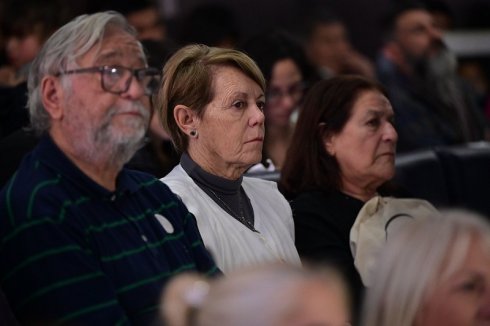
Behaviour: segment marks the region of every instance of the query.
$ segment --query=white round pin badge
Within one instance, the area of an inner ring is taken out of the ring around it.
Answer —
[[[154,214],[155,218],[159,221],[162,226],[167,233],[171,234],[174,232],[174,228],[170,221],[166,218],[163,216],[159,214]]]

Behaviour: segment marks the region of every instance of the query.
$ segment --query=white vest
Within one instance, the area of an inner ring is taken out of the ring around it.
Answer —
[[[259,233],[253,232],[226,212],[194,182],[179,164],[168,175],[161,179],[184,203],[188,209],[196,218],[199,230],[205,245],[214,257],[217,265],[225,274],[240,267],[255,265],[266,262],[283,261],[297,265],[301,263],[294,243],[294,225],[291,208],[288,203],[278,190],[275,182],[255,178],[243,177],[242,185],[245,192],[249,198],[254,212],[254,227]]]

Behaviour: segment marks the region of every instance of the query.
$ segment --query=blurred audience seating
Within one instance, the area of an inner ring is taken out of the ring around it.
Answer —
[[[247,172],[245,175],[249,177],[254,177],[262,179],[267,180],[278,182],[280,178],[280,171],[276,170],[272,171],[261,171]]]
[[[417,151],[397,154],[396,161],[396,172],[393,182],[404,189],[407,193],[410,196],[427,200],[437,207],[446,206],[450,204],[450,197],[448,191],[448,187],[441,162],[436,151],[429,149],[426,149]]]
[[[438,147],[428,150],[422,150],[408,153],[398,154],[396,160],[396,173],[394,181],[409,192],[413,197],[422,198],[428,200],[438,207],[453,207],[469,209],[480,213],[490,218],[490,142],[481,141],[462,145]]]
[[[476,142],[461,146],[445,147],[435,149],[442,164],[443,172],[445,176],[450,201],[450,205],[474,210],[490,218],[490,142]]]

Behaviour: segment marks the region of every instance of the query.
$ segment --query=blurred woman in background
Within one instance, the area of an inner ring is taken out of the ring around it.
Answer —
[[[268,158],[277,170],[282,168],[286,154],[293,135],[295,123],[293,115],[299,109],[303,96],[310,85],[318,79],[314,73],[314,69],[309,65],[302,48],[293,38],[284,32],[276,31],[253,37],[246,42],[242,48],[258,65],[263,73],[267,83],[266,102],[264,110],[266,127],[266,131],[263,152],[262,163],[267,167]]]

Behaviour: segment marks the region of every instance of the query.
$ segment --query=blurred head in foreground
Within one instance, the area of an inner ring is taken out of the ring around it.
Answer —
[[[272,325],[349,325],[349,300],[345,291],[343,281],[334,271],[327,269],[315,270],[276,264],[237,272],[226,277],[210,282],[204,278],[196,275],[186,274],[177,277],[169,284],[164,293],[161,313],[167,325],[173,326],[196,325],[202,326],[207,325]]]

